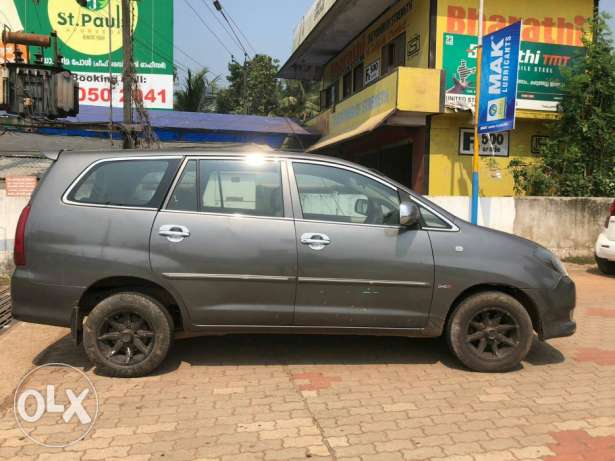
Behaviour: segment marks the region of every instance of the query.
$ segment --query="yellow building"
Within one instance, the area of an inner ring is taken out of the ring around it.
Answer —
[[[321,81],[321,114],[308,124],[322,137],[309,151],[341,157],[375,168],[420,192],[432,195],[468,195],[471,188],[472,120],[476,82],[476,56],[479,0],[316,0],[296,29],[292,54],[279,73],[283,78]],[[484,30],[486,34],[523,19],[516,130],[482,137],[480,194],[484,196],[504,196],[513,194],[513,181],[507,167],[512,158],[532,160],[547,133],[545,122],[555,117],[558,103],[561,99],[561,70],[583,56],[582,33],[597,4],[596,0],[485,0]]]

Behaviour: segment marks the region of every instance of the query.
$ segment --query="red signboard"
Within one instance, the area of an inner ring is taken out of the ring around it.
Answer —
[[[6,192],[7,196],[24,196],[29,197],[34,190],[37,184],[37,178],[34,176],[6,176]]]

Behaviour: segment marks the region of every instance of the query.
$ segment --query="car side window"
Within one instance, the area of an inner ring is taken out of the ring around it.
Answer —
[[[419,205],[419,209],[421,214],[422,227],[434,229],[450,229],[451,226],[433,213],[424,207]]]
[[[399,225],[399,210],[400,200],[397,191],[377,181],[360,174],[344,169],[325,165],[297,162],[293,162],[293,166],[303,215],[303,219],[362,224],[387,225]]]
[[[257,163],[240,160],[208,160],[190,160],[186,166],[169,200],[167,208],[171,210],[211,212],[229,214],[240,214],[269,217],[280,217],[284,215],[281,171],[279,162],[267,161]]]
[[[421,227],[425,228],[434,229],[451,229],[451,226],[445,221],[439,217],[434,213],[421,204],[417,203],[420,212],[421,218]],[[410,195],[405,192],[401,193],[403,200],[413,201]]]
[[[198,211],[197,177],[197,160],[189,160],[182,173],[181,177],[169,199],[166,209],[178,211]]]
[[[105,161],[97,164],[88,171],[84,176],[71,190],[67,197],[69,201],[84,204],[133,207],[159,208],[180,163],[180,159],[142,159],[137,160],[123,160]]]

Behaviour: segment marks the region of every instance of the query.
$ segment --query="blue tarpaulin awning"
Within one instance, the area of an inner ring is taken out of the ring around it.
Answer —
[[[178,142],[201,143],[209,142],[266,144],[274,148],[280,147],[287,137],[309,137],[314,136],[289,118],[246,115],[191,112],[148,110],[147,115],[154,131],[161,142]],[[94,137],[108,137],[109,135],[104,129],[110,118],[109,108],[93,106],[81,106],[78,116],[57,120],[59,126],[53,127],[38,128],[37,133],[52,135]],[[123,122],[123,112],[121,108],[114,108],[111,113],[113,122],[119,124]],[[121,133],[115,132],[114,137],[119,138]],[[135,111],[134,121],[139,120]],[[93,129],[97,125],[101,125],[101,129]]]

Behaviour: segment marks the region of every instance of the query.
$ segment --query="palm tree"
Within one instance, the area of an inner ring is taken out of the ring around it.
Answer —
[[[318,82],[304,82],[296,80],[286,80],[283,85],[281,98],[279,108],[280,115],[295,118],[301,122],[305,122],[318,114],[320,109],[319,105],[320,103],[319,99],[320,97]]]
[[[175,96],[174,109],[178,111],[197,112],[213,112],[215,109],[215,99],[218,87],[219,75],[212,79],[208,79],[209,69],[204,68],[195,74],[189,69],[188,69],[183,88],[175,92]]]

